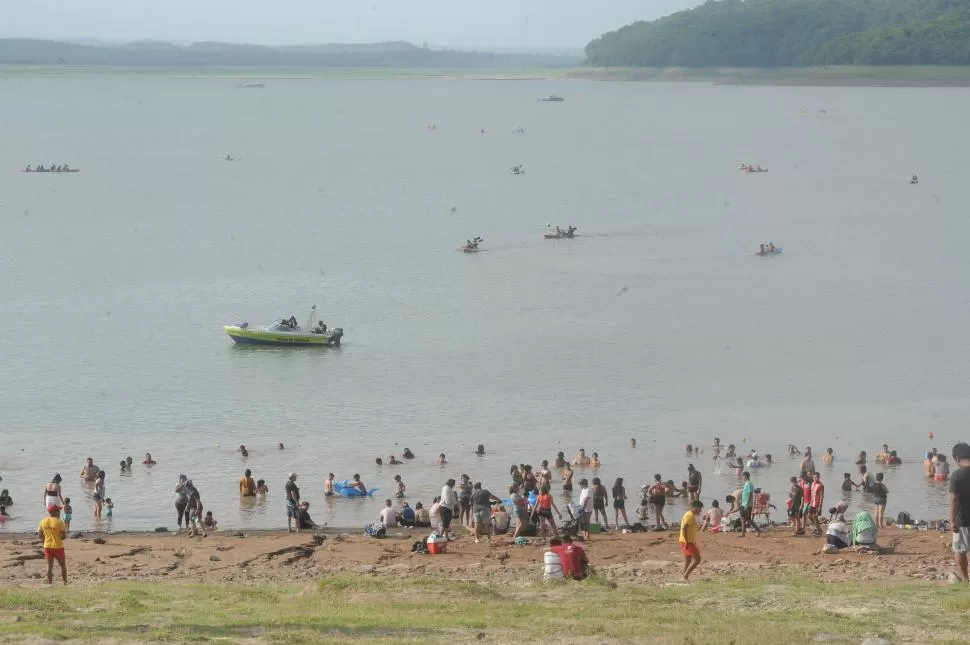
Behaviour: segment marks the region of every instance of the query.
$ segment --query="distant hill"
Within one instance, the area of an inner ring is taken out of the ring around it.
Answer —
[[[517,68],[569,68],[581,63],[582,57],[550,54],[498,53],[452,50],[434,50],[404,42],[391,42],[367,44],[332,44],[297,46],[272,46],[210,42],[199,42],[183,45],[159,41],[139,41],[118,45],[94,45],[30,39],[0,39],[0,64],[38,65],[129,66],[234,66],[257,67],[341,67],[510,69]]]
[[[827,65],[970,65],[970,0],[709,0],[701,6],[650,22],[637,22],[606,34],[586,45],[586,65],[603,67],[771,67]]]

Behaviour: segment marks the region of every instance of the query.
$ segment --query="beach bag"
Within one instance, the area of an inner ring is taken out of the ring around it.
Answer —
[[[420,540],[413,543],[412,546],[411,552],[418,554],[427,554],[427,545],[424,540]]]
[[[526,522],[523,527],[522,531],[520,531],[519,536],[534,537],[538,536],[538,527],[536,523],[530,522]]]

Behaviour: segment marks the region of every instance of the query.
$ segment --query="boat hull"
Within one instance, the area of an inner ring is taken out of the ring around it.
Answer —
[[[242,345],[278,346],[301,347],[322,347],[339,346],[342,336],[342,329],[333,331],[327,334],[316,334],[277,332],[244,328],[237,326],[225,326],[224,330],[235,343]]]

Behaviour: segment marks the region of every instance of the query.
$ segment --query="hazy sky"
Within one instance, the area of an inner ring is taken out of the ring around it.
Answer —
[[[635,20],[651,19],[697,4],[697,0],[1,0],[0,37],[130,39],[157,39],[187,41],[210,40],[267,44],[299,44],[401,40],[434,45],[514,47],[582,47],[592,38]]]

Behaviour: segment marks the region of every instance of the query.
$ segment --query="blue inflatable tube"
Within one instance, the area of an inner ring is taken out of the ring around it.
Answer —
[[[336,493],[343,497],[358,497],[365,496],[360,490],[355,487],[351,487],[350,483],[347,479],[341,482],[334,482],[333,488]],[[373,488],[368,490],[366,496],[372,496],[376,492],[378,491],[378,488]]]

